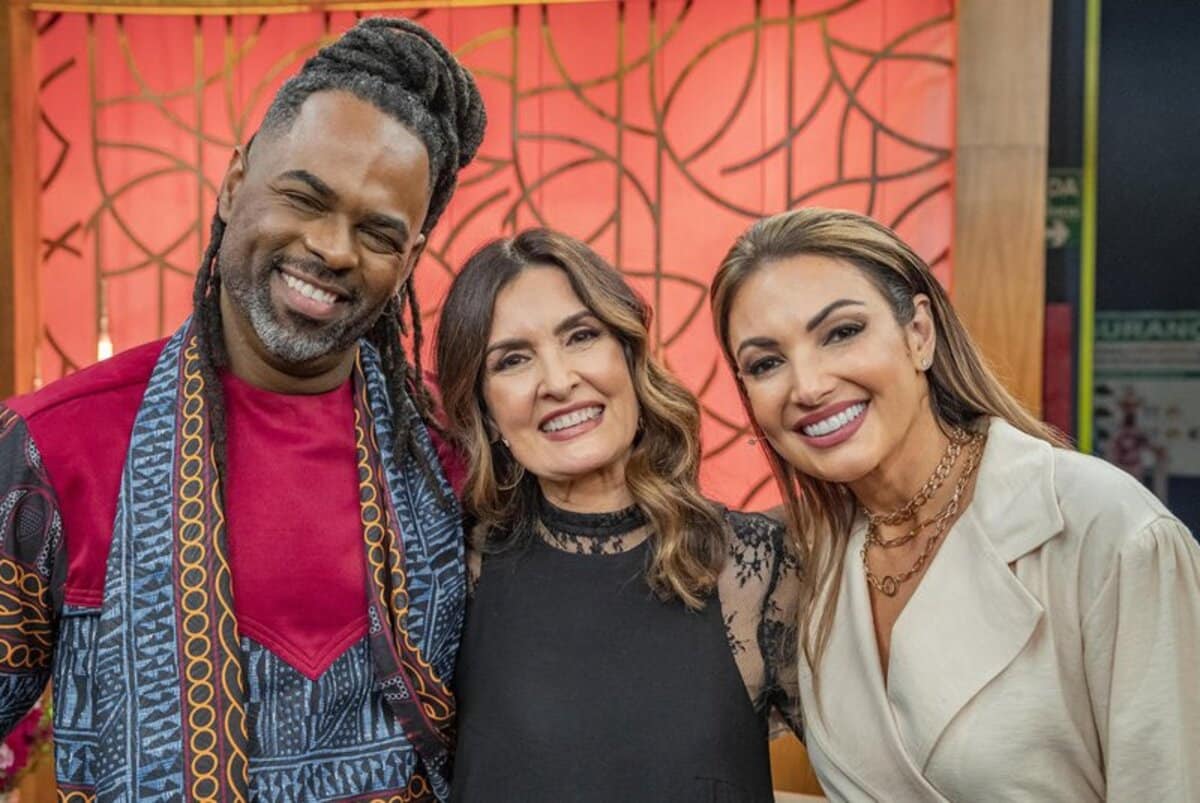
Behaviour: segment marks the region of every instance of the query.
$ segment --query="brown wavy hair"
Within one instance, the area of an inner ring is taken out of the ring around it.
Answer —
[[[489,433],[483,390],[485,357],[497,295],[518,275],[532,266],[553,266],[563,271],[581,302],[622,344],[643,422],[627,464],[625,480],[632,497],[650,521],[654,546],[645,572],[648,583],[661,598],[678,598],[692,608],[702,608],[704,597],[713,590],[726,553],[723,515],[697,490],[700,459],[700,409],[696,398],[652,357],[649,346],[651,310],[620,273],[585,244],[569,236],[546,229],[530,229],[510,239],[496,240],[475,252],[455,278],[441,312],[436,341],[437,373],[450,436],[469,462],[462,500],[467,513],[477,521],[470,536],[476,549],[493,551],[510,547],[531,536],[540,491],[535,477],[521,470],[507,450],[500,447]]]
[[[901,327],[913,321],[916,295],[928,296],[937,340],[932,365],[926,373],[932,412],[943,432],[955,427],[978,430],[988,417],[999,417],[1025,433],[1059,446],[1065,443],[1062,436],[1026,411],[988,366],[928,265],[889,228],[870,218],[848,211],[806,207],[762,219],[752,226],[733,244],[711,284],[710,301],[718,338],[757,440],[763,447],[783,497],[792,541],[804,565],[800,604],[800,641],[816,683],[819,665],[830,634],[839,594],[841,571],[857,506],[849,488],[800,473],[772,447],[754,418],[729,341],[729,315],[741,287],[763,264],[804,255],[817,255],[841,261],[861,271],[884,297]]]

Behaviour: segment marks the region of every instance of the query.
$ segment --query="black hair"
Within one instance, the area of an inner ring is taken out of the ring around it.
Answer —
[[[429,233],[446,207],[457,183],[457,173],[472,160],[483,138],[486,121],[483,105],[473,78],[432,34],[411,20],[379,17],[365,19],[306,61],[300,71],[280,88],[266,114],[259,133],[268,136],[292,125],[306,99],[318,91],[348,91],[405,125],[426,146],[430,167],[430,200],[422,232]],[[433,411],[433,399],[424,381],[421,356],[423,337],[420,312],[411,274],[395,297],[391,298],[366,336],[379,352],[391,399],[395,454],[410,453],[430,480],[433,472],[420,447],[406,406],[410,400],[427,427],[439,430]],[[209,243],[196,278],[193,320],[200,347],[201,368],[218,473],[225,477],[226,434],[223,396],[219,370],[229,363],[222,330],[218,259],[226,223],[215,213]],[[402,339],[411,333],[413,356],[411,366]]]
[[[411,20],[379,17],[365,19],[307,61],[299,73],[283,84],[268,109],[260,130],[268,134],[292,124],[305,100],[316,91],[347,90],[407,126],[424,144],[428,153],[431,175],[431,197],[423,231],[430,231],[446,207],[455,187],[458,171],[472,160],[482,140],[486,123],[485,111],[473,78],[431,33]]]

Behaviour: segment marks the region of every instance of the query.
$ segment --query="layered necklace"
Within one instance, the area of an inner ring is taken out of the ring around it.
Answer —
[[[950,434],[950,443],[932,474],[913,498],[899,508],[889,513],[877,513],[864,508],[868,523],[864,544],[860,553],[868,583],[879,592],[889,597],[895,596],[903,584],[920,573],[959,512],[963,495],[981,460],[986,437],[983,433],[971,433],[956,427]],[[887,550],[901,547],[915,540],[921,533],[927,531],[929,535],[923,548],[915,562],[908,570],[895,574],[875,575],[868,563],[868,551],[872,548]],[[921,509],[945,483],[964,453],[965,462],[949,500],[943,508],[929,519],[920,518]],[[907,522],[913,522],[907,533],[887,540],[879,534],[879,527],[887,525],[898,525]]]

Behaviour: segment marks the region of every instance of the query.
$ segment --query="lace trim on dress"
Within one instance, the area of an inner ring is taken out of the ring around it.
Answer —
[[[547,544],[557,549],[576,554],[603,555],[627,552],[645,542],[649,534],[648,519],[642,510],[635,505],[616,511],[595,513],[584,513],[565,510],[540,497],[538,508],[538,533]]]

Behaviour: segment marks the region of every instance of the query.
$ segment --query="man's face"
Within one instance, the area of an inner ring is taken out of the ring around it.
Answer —
[[[348,92],[330,91],[311,95],[290,127],[256,141],[248,154],[236,154],[222,186],[219,211],[227,226],[220,248],[218,261],[226,305],[234,314],[234,324],[259,356],[286,372],[349,350],[370,327],[409,275],[425,243],[421,232],[430,197],[430,171],[426,147],[404,125]]]

